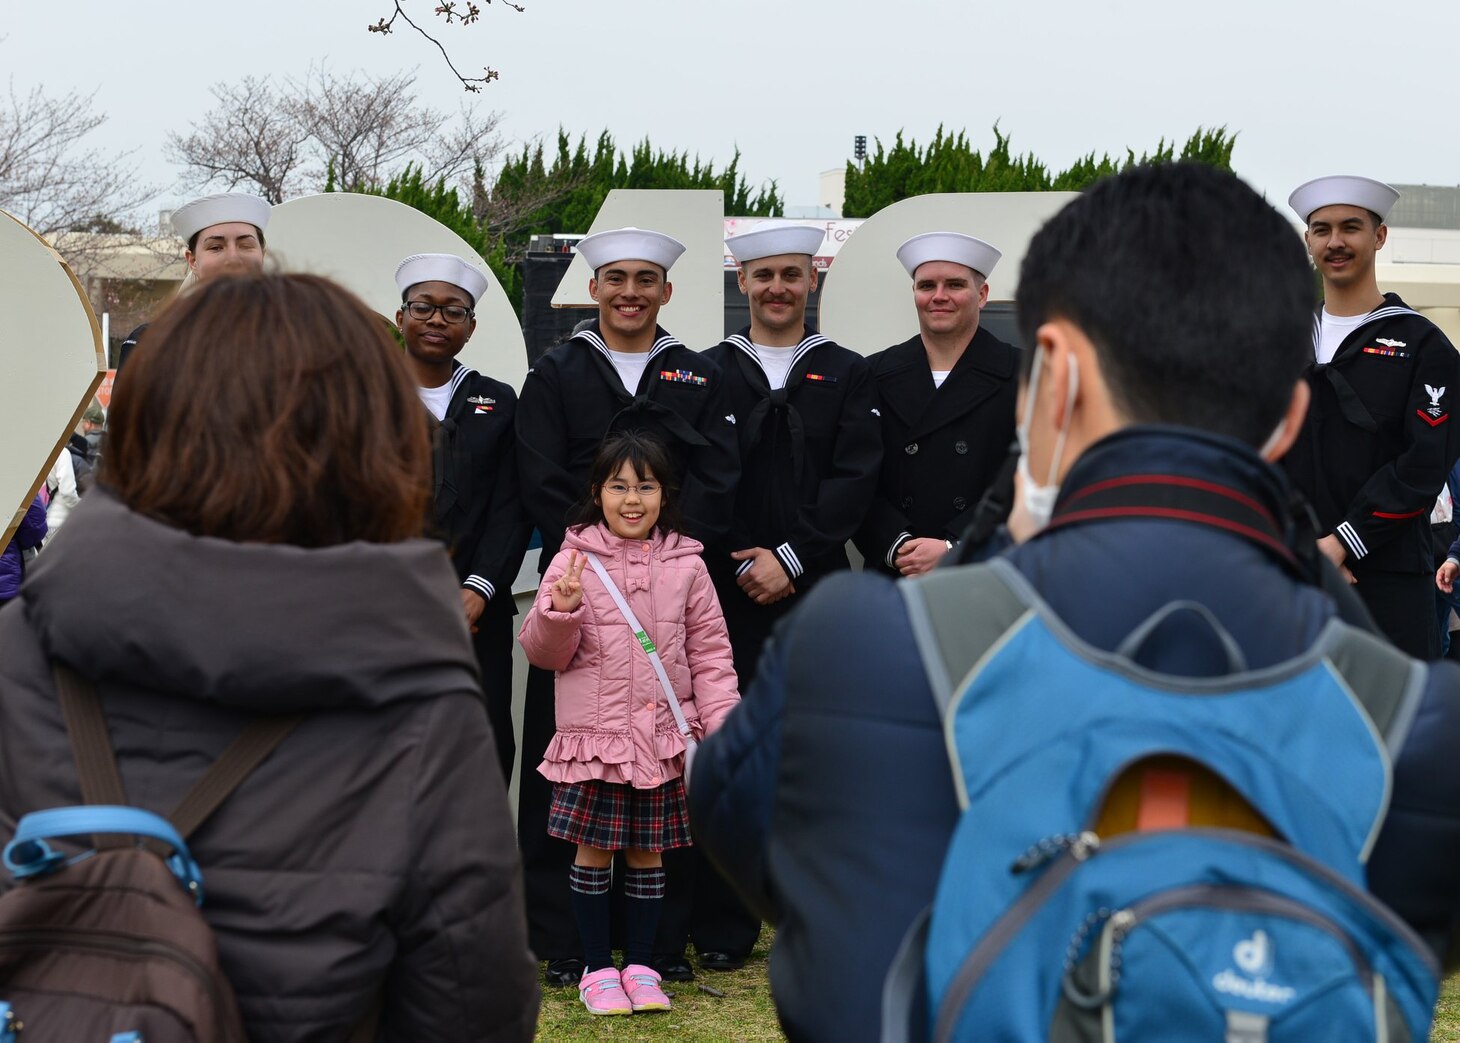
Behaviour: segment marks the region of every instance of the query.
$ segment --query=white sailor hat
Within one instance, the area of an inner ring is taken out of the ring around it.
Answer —
[[[401,261],[395,272],[395,282],[403,296],[411,286],[430,281],[441,281],[458,287],[469,295],[475,307],[488,287],[488,279],[480,269],[459,256],[445,253],[424,253],[410,256]]]
[[[899,247],[896,255],[910,276],[915,276],[918,266],[931,261],[948,261],[968,267],[987,279],[1002,256],[1001,251],[976,237],[954,232],[928,232],[910,238]]]
[[[660,232],[632,227],[625,227],[592,234],[579,241],[576,248],[595,272],[604,265],[627,260],[643,260],[660,266],[667,272],[687,248],[676,239]]]
[[[766,257],[784,255],[806,255],[814,257],[824,241],[825,232],[823,227],[777,221],[763,223],[751,230],[734,236],[726,240],[726,246],[736,260],[743,263]]]
[[[1401,193],[1383,182],[1360,176],[1338,175],[1318,178],[1305,183],[1294,190],[1287,201],[1305,224],[1316,210],[1332,205],[1349,205],[1364,208],[1378,215],[1381,221],[1385,220]]]
[[[173,212],[172,221],[175,232],[186,242],[208,227],[224,223],[239,222],[254,225],[262,234],[268,223],[272,208],[265,199],[245,193],[225,193],[203,197],[189,202]]]

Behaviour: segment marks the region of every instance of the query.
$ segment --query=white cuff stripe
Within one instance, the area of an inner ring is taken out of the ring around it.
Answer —
[[[1345,521],[1339,524],[1335,532],[1348,548],[1356,560],[1361,559],[1367,555],[1367,549],[1350,522]]]
[[[776,547],[776,553],[785,565],[792,579],[797,578],[804,572],[804,568],[788,542]]]
[[[470,575],[463,581],[462,585],[479,593],[487,600],[491,600],[495,592],[494,584],[484,578],[476,575]]]
[[[740,563],[734,574],[738,577],[744,574],[747,570],[751,568],[753,564],[753,559],[748,559]]]
[[[895,558],[898,551],[904,543],[908,542],[912,537],[909,532],[904,531],[896,537],[891,546],[885,559],[885,564],[890,568],[895,568]]]

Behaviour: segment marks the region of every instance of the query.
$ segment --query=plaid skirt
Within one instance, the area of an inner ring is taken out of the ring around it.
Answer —
[[[675,778],[653,789],[638,789],[625,784],[594,780],[575,783],[554,783],[547,832],[552,836],[601,850],[616,851],[632,848],[649,851],[659,851],[690,846],[687,806],[682,778]]]

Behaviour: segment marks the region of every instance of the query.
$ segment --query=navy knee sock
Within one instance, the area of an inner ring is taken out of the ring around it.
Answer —
[[[583,945],[587,972],[592,972],[613,966],[610,944],[610,901],[609,888],[611,871],[609,867],[592,867],[575,864],[571,867],[569,879],[573,905]]]
[[[641,869],[629,868],[625,874],[626,919],[625,964],[650,964],[657,927],[665,891],[665,873],[662,867]]]

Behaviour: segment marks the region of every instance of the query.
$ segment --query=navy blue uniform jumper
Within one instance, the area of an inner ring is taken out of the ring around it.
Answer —
[[[517,399],[512,387],[453,360],[450,398],[442,421],[429,414],[433,443],[433,490],[431,534],[445,542],[460,583],[487,601],[472,639],[499,759],[509,781],[515,754],[515,736],[511,712],[514,603],[511,588],[525,556],[530,532],[522,507],[517,468],[514,426]]]

